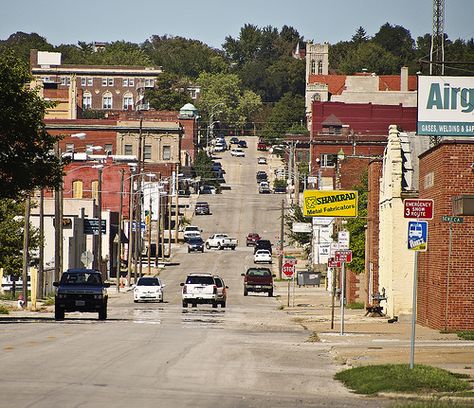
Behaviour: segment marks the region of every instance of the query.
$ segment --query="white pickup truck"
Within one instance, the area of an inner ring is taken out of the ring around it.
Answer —
[[[216,248],[222,250],[226,248],[230,248],[234,251],[238,244],[238,239],[229,237],[228,234],[218,233],[210,236],[206,241],[205,245],[207,249]]]

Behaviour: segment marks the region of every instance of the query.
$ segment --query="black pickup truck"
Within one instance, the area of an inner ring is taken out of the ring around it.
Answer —
[[[109,283],[103,283],[101,275],[99,271],[92,269],[70,269],[62,274],[60,282],[53,282],[53,286],[57,288],[55,296],[55,320],[63,320],[66,312],[80,311],[81,312],[97,312],[99,320],[105,320],[107,317],[107,304],[108,296],[105,288],[110,287]]]
[[[261,268],[251,267],[246,272],[241,274],[244,278],[244,296],[248,296],[248,292],[264,292],[268,293],[269,298],[273,296],[273,291],[274,287],[273,282],[274,274],[272,274],[269,268]]]

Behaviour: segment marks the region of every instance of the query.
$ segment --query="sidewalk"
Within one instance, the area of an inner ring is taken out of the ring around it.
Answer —
[[[308,330],[308,338],[331,345],[334,359],[344,365],[351,367],[364,365],[387,364],[409,364],[410,358],[411,322],[404,322],[388,323],[388,317],[365,317],[365,309],[351,310],[346,308],[344,312],[344,328],[341,336],[340,310],[339,303],[336,299],[334,314],[334,328],[331,330],[331,296],[323,287],[300,287],[296,285],[293,298],[293,289],[291,285],[290,307],[287,307],[288,293],[288,287],[287,282],[276,282],[276,294],[283,310],[291,316],[293,320]],[[415,351],[414,364],[424,364],[446,369],[450,371],[470,375],[474,381],[474,342],[460,340],[456,334],[447,334],[418,325],[416,329]]]

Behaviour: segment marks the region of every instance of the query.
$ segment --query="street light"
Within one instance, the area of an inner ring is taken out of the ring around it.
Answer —
[[[221,111],[214,112],[215,108],[216,108],[219,106],[223,106],[224,104],[223,102],[215,104],[213,107],[212,107],[210,112],[211,112],[207,129],[206,138],[206,150],[208,149],[209,145],[209,138],[210,130],[214,123],[213,120],[214,115],[223,112]]]

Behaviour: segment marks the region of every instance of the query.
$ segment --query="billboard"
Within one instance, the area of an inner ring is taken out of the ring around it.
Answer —
[[[417,130],[417,135],[440,136],[474,136],[474,77],[427,76],[418,76],[418,107]]]
[[[303,212],[304,216],[331,217],[357,217],[358,213],[358,191],[330,190],[305,190],[304,195]]]

